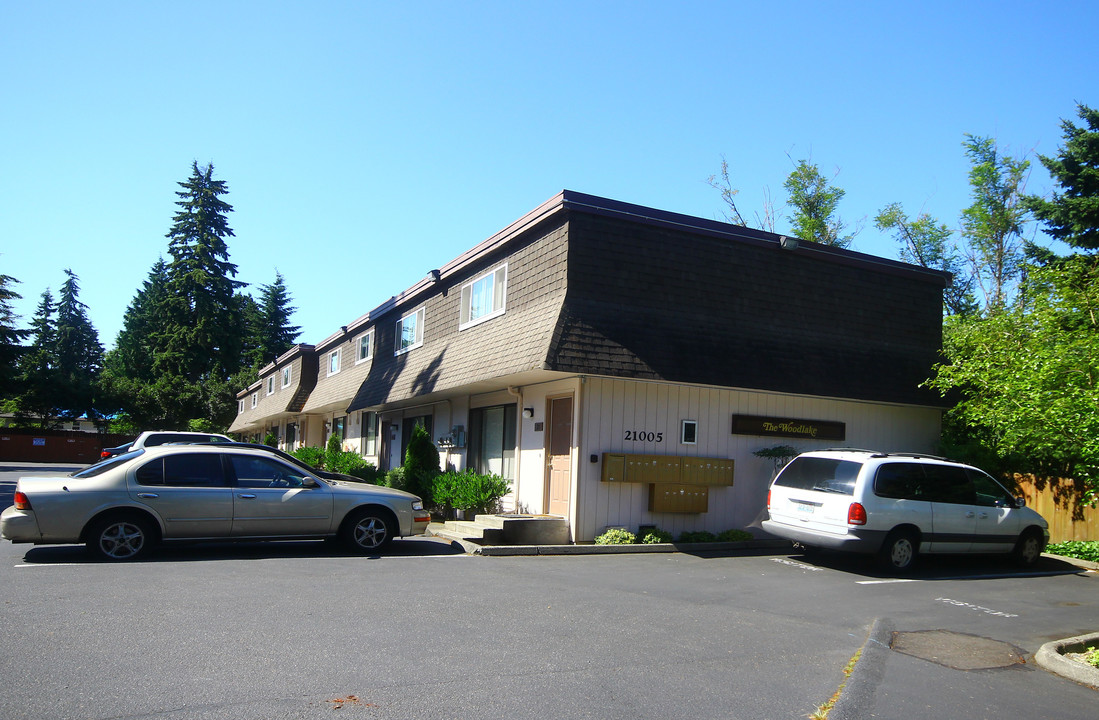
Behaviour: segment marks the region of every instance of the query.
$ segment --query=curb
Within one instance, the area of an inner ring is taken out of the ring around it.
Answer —
[[[733,542],[639,544],[607,545],[585,544],[555,545],[482,545],[444,531],[435,531],[428,534],[460,545],[467,554],[500,557],[553,555],[589,555],[670,553],[679,552],[688,553],[732,551],[748,549],[780,549],[790,547],[792,543],[782,540],[758,539]]]
[[[1093,667],[1087,664],[1065,658],[1063,653],[1070,652],[1080,652],[1090,646],[1099,645],[1099,632],[1049,642],[1043,645],[1035,655],[1035,659],[1039,665],[1049,671],[1099,690],[1099,668]]]
[[[838,699],[827,715],[830,720],[861,720],[863,708],[871,707],[873,695],[881,682],[886,662],[886,656],[890,651],[890,642],[894,627],[891,620],[879,618],[874,620],[866,640],[861,649],[861,654],[845,683]]]

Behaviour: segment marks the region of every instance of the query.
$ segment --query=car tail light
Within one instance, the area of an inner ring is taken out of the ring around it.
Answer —
[[[867,522],[867,514],[864,507],[860,503],[856,502],[850,504],[848,514],[848,524],[853,525],[865,525]]]
[[[767,496],[767,509],[770,510],[771,508],[771,491],[769,488]]]
[[[104,450],[102,452],[101,450],[100,458],[102,459],[110,457],[111,455],[108,451]]]
[[[17,490],[14,495],[14,506],[19,510],[32,510],[31,505],[27,496],[22,492]]]

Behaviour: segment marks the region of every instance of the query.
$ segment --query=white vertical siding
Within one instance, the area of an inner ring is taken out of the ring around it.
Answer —
[[[871,448],[886,451],[934,451],[940,433],[940,413],[938,409],[736,390],[589,377],[581,394],[576,487],[573,496],[573,533],[576,541],[590,541],[608,526],[623,526],[633,530],[642,524],[652,524],[675,534],[687,530],[708,530],[715,533],[732,528],[757,528],[765,513],[766,491],[773,474],[772,462],[755,457],[752,452],[784,443],[803,451],[837,445]],[[735,459],[734,487],[711,487],[707,514],[660,514],[648,512],[648,485],[601,482],[601,462],[592,464],[589,456],[615,452],[730,458]],[[755,415],[845,422],[847,440],[840,442],[737,435],[730,433],[733,414]],[[680,424],[685,418],[698,421],[697,445],[680,444]],[[545,438],[523,430],[524,452],[531,453],[541,449]],[[524,489],[522,503],[535,500],[535,492]],[[663,433],[662,441],[649,440],[647,433]],[[537,495],[533,508],[541,508],[541,488]],[[528,467],[524,457],[523,483],[527,483]],[[632,432],[646,433],[634,441]]]

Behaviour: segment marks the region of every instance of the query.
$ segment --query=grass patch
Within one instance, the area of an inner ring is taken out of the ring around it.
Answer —
[[[812,720],[826,720],[830,711],[834,707],[840,696],[857,662],[861,656],[862,650],[861,647],[848,662],[843,669],[844,679],[830,699],[818,707],[815,712],[811,713],[808,717]]]

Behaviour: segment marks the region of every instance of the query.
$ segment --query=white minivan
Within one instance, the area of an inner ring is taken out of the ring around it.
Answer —
[[[985,472],[971,466],[931,456],[848,449],[806,452],[792,459],[773,480],[768,496],[768,519],[761,524],[767,533],[796,542],[809,549],[824,548],[877,555],[886,566],[896,571],[908,571],[920,553],[1012,553],[1019,563],[1030,566],[1038,560],[1049,538],[1047,521]]]

